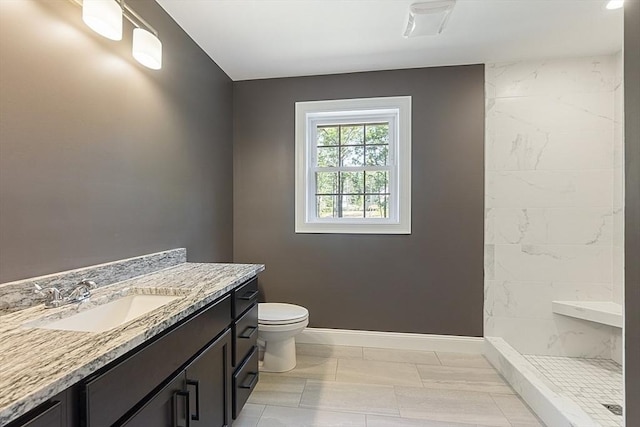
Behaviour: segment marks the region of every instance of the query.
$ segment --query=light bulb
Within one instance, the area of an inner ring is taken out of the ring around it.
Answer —
[[[145,29],[139,28],[135,28],[133,32],[133,37],[132,54],[135,59],[143,65],[151,69],[156,70],[161,69],[162,65],[162,43],[157,37]]]
[[[82,16],[83,20],[92,30],[105,37],[112,40],[122,40],[123,19],[121,6],[114,0],[83,0],[83,9]]]
[[[625,0],[611,0],[607,3],[606,7],[607,9],[612,10],[618,9],[623,7],[624,1]]]

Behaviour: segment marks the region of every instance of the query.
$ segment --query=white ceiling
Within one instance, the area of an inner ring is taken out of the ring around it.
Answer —
[[[610,53],[620,50],[622,45],[622,10],[610,11],[604,8],[606,0],[458,0],[442,35],[406,39],[402,37],[410,4],[418,0],[156,0],[233,80],[268,78],[445,65],[454,65],[569,56],[583,56]]]

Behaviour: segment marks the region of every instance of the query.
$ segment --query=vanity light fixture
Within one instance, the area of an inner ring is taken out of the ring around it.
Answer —
[[[162,46],[161,42],[154,34],[142,28],[135,28],[133,32],[132,55],[138,62],[147,67],[154,70],[160,69],[162,65]]]
[[[617,9],[622,8],[624,4],[624,0],[611,0],[607,3],[606,8],[606,9],[613,10]]]
[[[410,5],[408,20],[403,37],[405,38],[430,35],[437,35],[441,33],[448,21],[451,12],[457,0],[432,0],[428,1],[417,2]]]
[[[161,69],[162,65],[162,44],[158,37],[158,32],[147,22],[129,6],[122,0],[124,15],[135,27],[133,31],[132,50],[133,57],[141,64],[148,68],[155,70]]]
[[[123,0],[70,0],[82,6],[82,13],[83,21],[92,29],[99,34],[112,40],[122,40],[123,17],[134,25],[132,45],[132,55],[139,63],[150,69],[159,70],[162,66],[162,44],[158,37],[158,32]]]
[[[83,0],[82,7],[82,18],[86,25],[99,34],[111,40],[122,40],[123,17],[121,4],[114,0]]]

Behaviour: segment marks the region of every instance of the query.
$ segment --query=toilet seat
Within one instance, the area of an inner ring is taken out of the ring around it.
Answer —
[[[308,320],[308,311],[306,308],[291,304],[281,303],[260,303],[258,306],[258,323],[261,325],[286,325],[302,323]]]

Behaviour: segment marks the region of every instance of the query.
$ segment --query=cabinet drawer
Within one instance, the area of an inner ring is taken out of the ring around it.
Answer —
[[[244,315],[234,323],[234,327],[235,345],[233,351],[233,366],[238,366],[256,344],[258,333],[258,305],[254,304]]]
[[[233,317],[237,318],[243,314],[252,304],[257,303],[258,295],[258,289],[257,278],[254,278],[248,282],[235,290],[234,295],[234,306]]]
[[[258,354],[257,347],[253,347],[253,350],[243,363],[236,371],[233,378],[233,418],[236,419],[257,383],[259,378],[258,365]]]
[[[90,379],[84,383],[84,405],[82,409],[87,418],[87,427],[95,427],[110,426],[138,403],[151,391],[173,374],[231,323],[231,299],[227,296],[209,308],[202,311],[170,331],[162,335],[150,344],[137,351],[133,350],[133,354],[98,376]]]

